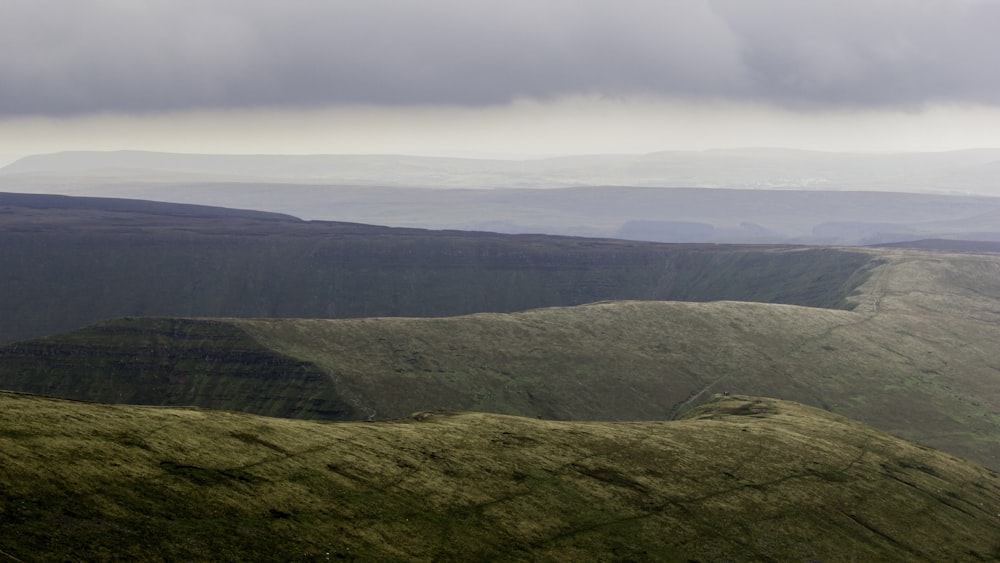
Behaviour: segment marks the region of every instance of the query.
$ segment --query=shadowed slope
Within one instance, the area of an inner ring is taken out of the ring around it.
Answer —
[[[885,431],[966,457],[991,467],[1000,467],[1000,391],[995,384],[1000,364],[1000,285],[1000,261],[994,256],[895,251],[878,251],[883,264],[852,299],[854,312],[758,303],[610,302],[509,314],[484,314],[438,319],[392,318],[325,320],[280,319],[176,320],[130,319],[111,321],[88,330],[0,347],[0,387],[98,401],[201,406],[289,416],[364,420],[397,417],[428,409],[475,410],[563,420],[620,420],[665,419],[682,414],[716,392],[728,391],[794,400],[850,416]]]
[[[838,307],[867,274],[868,254],[840,249],[679,245],[562,237],[388,228],[357,224],[306,222],[266,214],[146,202],[8,195],[0,196],[0,343],[39,337],[119,316],[276,317],[342,318],[377,316],[445,316],[487,311],[513,311],[550,306],[566,306],[610,299],[660,299],[698,301],[725,299]]]
[[[338,398],[327,375],[306,361],[282,355],[260,345],[243,331],[226,322],[199,320],[146,318],[109,321],[66,334],[58,338],[30,341],[12,345],[0,353],[8,387],[19,391],[75,399],[127,404],[193,406],[292,418],[360,418],[360,414]]]
[[[577,561],[598,555],[613,560],[814,560],[947,561],[995,559],[999,554],[1000,477],[978,466],[890,437],[847,419],[784,401],[721,396],[677,422],[619,423],[550,422],[488,414],[418,414],[404,421],[325,424],[202,411],[94,405],[0,394],[0,516],[0,551],[20,560],[120,558],[326,560],[532,560]]]

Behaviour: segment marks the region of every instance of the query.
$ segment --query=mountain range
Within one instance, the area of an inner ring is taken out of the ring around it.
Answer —
[[[584,156],[532,161],[486,160],[391,156],[288,156],[190,155],[140,152],[66,153],[28,157],[0,169],[0,189],[11,192],[113,197],[253,209],[288,214],[305,219],[364,223],[388,226],[601,237],[674,242],[836,244],[867,244],[933,238],[1000,241],[999,151],[986,149],[948,153],[910,153],[886,155],[805,152],[771,148],[623,156]]]
[[[995,531],[1000,510],[1000,397],[994,384],[1000,368],[1000,248],[996,242],[935,239],[866,246],[672,244],[599,238],[432,230],[304,220],[288,214],[135,200],[0,193],[1,312],[0,397],[0,554],[12,560],[120,559],[311,560],[578,560],[594,553],[611,560],[989,560],[1000,557]]]

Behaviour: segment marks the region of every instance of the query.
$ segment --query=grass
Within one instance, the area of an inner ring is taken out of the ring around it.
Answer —
[[[716,393],[725,391],[790,399],[837,412],[891,433],[1000,469],[1000,427],[995,416],[1000,400],[994,381],[1000,360],[1000,305],[993,278],[1000,278],[1000,260],[995,256],[883,249],[870,251],[877,267],[848,300],[852,311],[774,304],[735,302],[692,303],[620,301],[506,314],[483,314],[445,318],[291,319],[120,319],[67,335],[22,343],[0,350],[0,380],[6,388],[101,401],[197,406],[293,417],[366,420],[404,417],[417,410],[470,410],[562,420],[660,420],[682,415]]]
[[[70,559],[325,560],[629,560],[972,560],[997,557],[1000,478],[989,470],[886,435],[836,415],[779,400],[718,396],[678,422],[557,422],[489,414],[425,412],[403,419],[372,423],[319,423],[218,412],[77,403],[0,393],[0,426],[15,434],[0,434],[0,551],[11,560],[53,561]]]
[[[309,222],[221,210],[216,217],[178,206],[146,202],[138,207],[116,206],[106,209],[43,209],[9,206],[0,223],[0,287],[0,344],[39,337],[122,316],[358,318],[376,316],[446,316],[488,311],[505,312],[552,306],[568,306],[610,299],[748,300],[840,307],[870,258],[865,253],[840,249],[718,245],[679,245],[550,236],[400,229],[343,223]]]
[[[878,428],[1000,468],[1000,429],[991,415],[1000,403],[993,381],[1000,361],[1000,325],[988,312],[1000,310],[1000,295],[990,289],[1000,264],[996,257],[881,250],[875,276],[852,297],[853,312],[758,303],[612,302],[503,315],[484,314],[444,319],[288,320],[231,320],[268,348],[308,361],[330,375],[340,393],[382,416],[398,416],[425,408],[472,409],[568,420],[593,419],[616,420],[663,419],[682,414],[715,392],[729,391],[781,397],[821,407],[861,420]],[[877,313],[871,309],[876,299],[881,304]]]
[[[325,375],[308,363],[281,355],[262,347],[243,332],[227,323],[205,320],[124,318],[102,323],[53,339],[44,339],[13,345],[3,352],[5,367],[0,369],[7,388],[76,399],[135,404],[204,406],[209,408],[250,411],[265,415],[295,418],[334,418],[351,416],[352,408],[338,400]]]

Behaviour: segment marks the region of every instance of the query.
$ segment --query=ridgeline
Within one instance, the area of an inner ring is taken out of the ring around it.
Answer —
[[[947,254],[895,249],[872,251],[872,261],[882,263],[848,301],[851,310],[726,301],[703,303],[620,301],[510,313],[489,313],[443,318],[298,319],[215,319],[127,318],[111,320],[77,331],[0,347],[0,388],[94,401],[235,410],[282,417],[354,420],[394,418],[429,409],[469,410],[562,420],[663,420],[681,415],[715,393],[727,391],[789,399],[843,414],[899,436],[1000,469],[1000,425],[995,416],[1000,397],[994,382],[1000,362],[1000,330],[995,311],[1000,311],[1000,258],[991,255]]]
[[[979,561],[1000,559],[1000,476],[956,455],[1000,470],[1000,367],[1000,259],[990,245],[931,242],[908,248],[858,249],[673,245],[596,239],[423,230],[300,221],[286,216],[141,202],[0,197],[1,318],[0,345],[0,387],[31,394],[0,393],[0,557],[12,560],[581,560],[598,554],[610,560],[777,560]]]
[[[825,248],[661,244],[601,239],[389,228],[345,223],[307,222],[281,215],[149,202],[0,194],[0,293],[0,344],[47,335],[122,316],[353,318],[379,316],[439,317],[481,312],[503,312],[622,299],[706,301],[719,299],[784,303],[821,307],[839,307],[870,270],[870,256],[864,252]]]
[[[416,561],[576,561],[593,559],[687,561],[979,561],[1000,558],[1000,476],[982,467],[894,438],[842,417],[788,402],[748,397],[718,397],[675,422],[614,423],[554,422],[490,414],[420,412],[406,419],[373,423],[320,423],[197,410],[98,405],[0,393],[0,554],[11,560]]]

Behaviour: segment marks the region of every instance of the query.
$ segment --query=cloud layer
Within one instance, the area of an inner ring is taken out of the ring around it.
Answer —
[[[341,104],[486,106],[527,98],[543,100],[572,96],[644,97],[762,102],[801,108],[912,107],[937,102],[1000,105],[1000,76],[992,59],[1000,52],[1000,3],[989,0],[754,0],[511,0],[503,3],[480,0],[369,0],[363,1],[281,0],[11,0],[0,23],[0,116],[83,114],[101,112],[151,113],[194,109],[268,107],[306,108]]]

